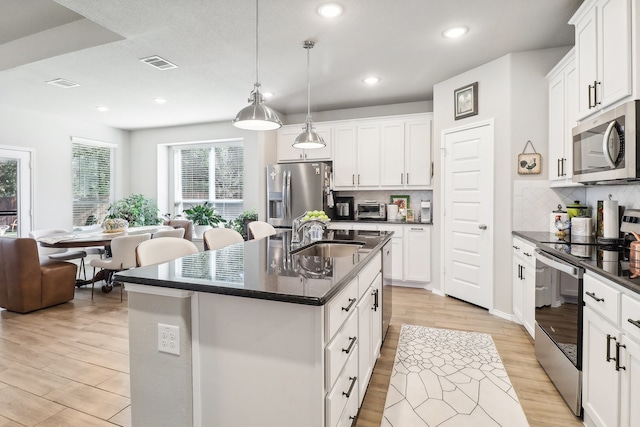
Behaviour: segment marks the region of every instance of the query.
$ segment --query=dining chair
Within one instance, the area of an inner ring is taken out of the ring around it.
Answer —
[[[152,234],[152,239],[154,239],[162,237],[172,237],[183,238],[185,233],[185,229],[183,228],[173,228],[175,229],[159,230]]]
[[[86,250],[71,250],[63,248],[49,248],[38,245],[38,252],[40,257],[60,261],[65,261],[80,260],[80,264],[78,270],[78,278],[80,275],[81,270],[86,281],[86,272],[84,259],[87,255]],[[29,236],[37,241],[40,237],[50,236],[60,234],[69,234],[69,231],[64,229],[41,229],[39,230],[33,230],[29,232]]]
[[[199,253],[197,246],[192,242],[182,238],[174,237],[161,237],[142,242],[135,248],[136,262],[138,266],[147,266],[166,262],[189,255]]]
[[[143,242],[147,241],[151,238],[151,234],[147,233],[143,234],[129,235],[116,237],[111,240],[110,249],[111,247],[111,257],[103,259],[91,259],[90,265],[100,268],[105,271],[105,286],[102,290],[110,291],[114,283],[113,276],[116,272],[136,267],[136,247]],[[95,280],[95,276],[92,282],[92,299],[93,299]],[[123,296],[123,284],[121,284],[121,289],[120,296],[122,302]]]
[[[276,234],[275,228],[266,222],[262,221],[253,221],[248,224],[249,239],[259,239]]]
[[[205,251],[210,250],[219,249],[232,244],[245,242],[242,235],[236,231],[228,228],[213,228],[206,231],[203,236]]]
[[[194,226],[192,220],[180,219],[173,219],[169,220],[165,220],[162,224],[176,228],[182,228],[185,230],[184,235],[184,239],[191,241],[192,239]]]

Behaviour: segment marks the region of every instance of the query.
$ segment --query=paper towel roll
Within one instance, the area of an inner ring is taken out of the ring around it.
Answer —
[[[617,201],[609,200],[605,200],[603,203],[603,238],[619,238],[620,229],[619,228],[618,203]]]
[[[390,221],[394,221],[397,219],[398,209],[398,205],[394,204],[388,204],[387,207],[387,220]]]
[[[593,228],[593,222],[592,218],[588,217],[573,217],[571,220],[571,232],[572,236],[591,236]]]

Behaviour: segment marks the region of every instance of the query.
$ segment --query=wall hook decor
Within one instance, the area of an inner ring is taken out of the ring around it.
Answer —
[[[525,144],[523,152],[518,155],[518,174],[523,175],[540,174],[542,170],[542,161],[541,154],[537,153],[532,143],[529,139]],[[527,147],[530,146],[534,153],[527,153]]]

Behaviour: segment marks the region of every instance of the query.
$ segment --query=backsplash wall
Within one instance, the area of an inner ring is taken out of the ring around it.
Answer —
[[[549,213],[556,209],[559,203],[563,208],[577,200],[585,204],[591,208],[592,216],[595,221],[597,201],[602,200],[608,200],[610,194],[612,200],[618,201],[618,205],[627,208],[640,209],[640,185],[616,185],[606,186],[602,185],[555,188],[549,188],[549,181],[514,181],[513,231],[549,231]]]

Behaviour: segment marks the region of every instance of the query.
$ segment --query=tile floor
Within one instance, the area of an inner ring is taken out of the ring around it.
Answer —
[[[486,334],[402,324],[393,370],[387,395],[382,423],[383,427],[400,426],[425,427],[435,426],[514,427],[529,426],[525,415],[490,335]]]

